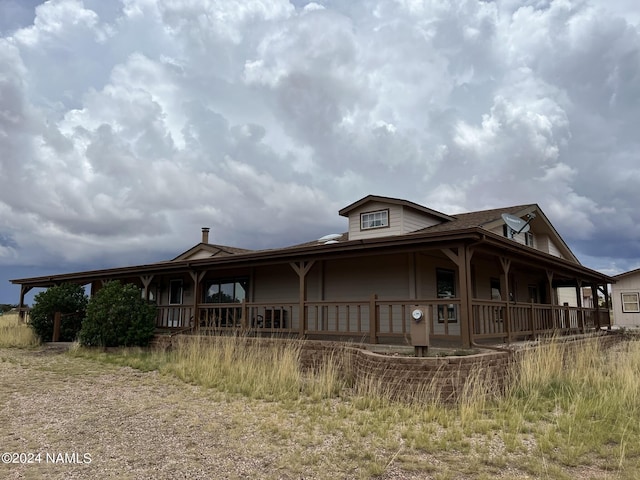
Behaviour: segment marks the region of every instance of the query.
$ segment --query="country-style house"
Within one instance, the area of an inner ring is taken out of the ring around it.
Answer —
[[[610,277],[582,266],[536,203],[450,216],[406,200],[369,195],[338,211],[348,219],[348,232],[303,244],[268,250],[252,250],[209,244],[207,227],[202,229],[202,241],[173,260],[152,264],[11,280],[21,286],[20,306],[24,308],[24,296],[30,289],[68,282],[91,286],[92,295],[107,281],[115,279],[138,284],[144,296],[158,305],[157,331],[221,332],[240,329],[255,335],[293,335],[305,338],[354,340],[359,342],[411,344],[411,310],[418,305],[424,310],[431,344],[457,345],[464,347],[490,342],[506,342],[560,332],[584,332],[610,325],[609,306],[582,305],[582,290],[587,288],[608,302],[607,285],[615,281]],[[576,293],[574,307],[558,301],[558,288],[571,287]],[[527,227],[518,233],[508,225],[509,220]]]
[[[640,268],[614,275],[616,282],[612,287],[612,305],[614,324],[621,327],[640,328]]]

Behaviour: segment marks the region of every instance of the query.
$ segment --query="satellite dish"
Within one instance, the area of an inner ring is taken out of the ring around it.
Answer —
[[[340,243],[336,240],[330,240],[325,242],[324,241],[324,245],[331,244],[335,244]]]
[[[324,243],[326,244],[327,242],[334,241],[331,243],[337,243],[336,240],[341,237],[342,237],[342,234],[329,234],[322,237],[317,240],[320,243]]]
[[[530,229],[530,223],[533,218],[535,218],[535,214],[529,214],[529,219],[525,221],[525,220],[519,217],[513,215],[507,214],[502,214],[501,216],[506,225],[510,228],[512,234],[527,233]]]

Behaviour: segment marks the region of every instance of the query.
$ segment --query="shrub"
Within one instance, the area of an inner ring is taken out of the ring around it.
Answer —
[[[81,328],[88,300],[82,286],[69,283],[51,287],[45,291],[41,292],[34,297],[34,304],[30,312],[30,324],[39,338],[43,341],[51,341],[53,336],[54,314],[61,311],[60,341],[74,341]]]
[[[117,281],[113,281],[108,283],[90,299],[87,309],[87,314],[79,337],[81,345],[106,347],[117,346],[147,346],[155,330],[156,306],[141,298],[139,287],[131,284],[124,285]]]

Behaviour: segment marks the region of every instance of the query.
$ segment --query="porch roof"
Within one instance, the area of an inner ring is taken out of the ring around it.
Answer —
[[[579,277],[590,282],[605,283],[615,283],[615,279],[570,260],[563,259],[519,244],[478,226],[449,230],[429,228],[410,234],[346,241],[330,244],[321,244],[313,242],[288,247],[264,250],[248,251],[197,259],[164,261],[150,264],[59,274],[54,275],[10,280],[13,284],[18,284],[29,287],[46,287],[60,283],[69,282],[85,284],[96,280],[122,278],[139,275],[180,273],[191,270],[201,271],[218,267],[246,267],[291,262],[305,260],[346,258],[344,257],[415,251],[442,248],[455,248],[467,244],[482,246],[500,255],[508,255],[538,268],[546,268],[556,271],[562,271],[565,275]]]

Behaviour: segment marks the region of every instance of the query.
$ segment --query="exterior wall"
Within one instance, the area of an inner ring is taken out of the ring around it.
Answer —
[[[252,301],[257,302],[266,302],[283,301],[296,302],[299,298],[299,281],[298,276],[289,264],[255,268],[254,274],[251,280],[250,290],[253,296]]]
[[[409,208],[405,208],[401,205],[391,204],[380,202],[370,202],[354,210],[349,213],[349,240],[353,240],[403,234],[441,223],[439,219],[421,213]],[[377,228],[369,230],[361,231],[360,226],[360,214],[370,212],[379,211],[382,210],[389,210],[389,228]]]
[[[441,220],[424,214],[409,208],[403,207],[402,232],[407,233],[415,231],[441,223]]]
[[[613,324],[621,326],[632,327],[640,327],[640,312],[623,312],[621,293],[640,293],[640,271],[636,273],[621,277],[617,277],[617,283],[613,284],[612,289]]]
[[[537,248],[542,251],[550,254],[559,258],[564,258],[560,251],[558,247],[551,239],[548,235],[539,235],[536,239],[537,244]]]
[[[366,300],[373,294],[377,294],[379,299],[403,299],[410,298],[411,292],[409,273],[409,257],[405,254],[398,254],[346,259],[342,261],[326,262],[324,270],[324,298],[328,300]]]

